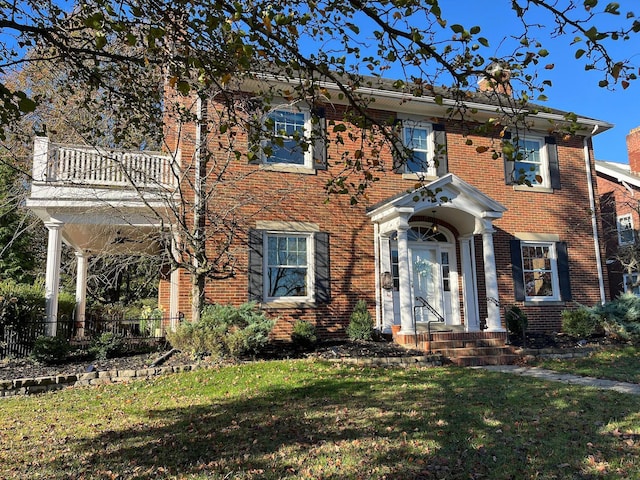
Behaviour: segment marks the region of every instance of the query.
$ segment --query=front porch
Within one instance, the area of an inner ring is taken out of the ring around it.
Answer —
[[[48,231],[47,258],[45,285],[46,311],[45,335],[55,336],[58,328],[58,294],[60,287],[60,272],[62,243],[69,245],[76,253],[76,306],[73,319],[74,329],[82,337],[85,333],[86,290],[89,258],[105,254],[116,255],[158,255],[167,245],[170,228],[167,221],[169,205],[178,183],[177,166],[180,157],[157,152],[127,151],[55,144],[45,137],[37,137],[34,142],[32,190],[26,204],[44,223]],[[178,309],[171,309],[166,318],[178,319]]]

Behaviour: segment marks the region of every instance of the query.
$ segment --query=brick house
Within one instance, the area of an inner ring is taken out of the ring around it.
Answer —
[[[597,182],[604,233],[609,292],[611,299],[625,292],[631,292],[640,296],[640,265],[635,264],[637,245],[638,241],[637,230],[640,224],[640,128],[635,128],[626,136],[629,164],[601,161],[596,161]]]
[[[406,342],[421,327],[436,321],[468,333],[504,334],[504,306],[519,305],[528,316],[530,330],[559,331],[562,310],[577,304],[594,304],[609,298],[604,286],[592,136],[612,127],[604,121],[578,117],[579,128],[573,134],[559,133],[566,123],[565,112],[549,109],[534,111],[527,116],[528,130],[517,134],[506,125],[485,136],[472,128],[495,116],[499,97],[479,93],[465,102],[475,117],[457,121],[447,112],[454,102],[397,91],[385,81],[360,92],[374,100],[368,114],[396,125],[397,138],[412,153],[404,163],[394,162],[394,145],[370,140],[375,130],[348,122],[348,108],[341,100],[291,104],[278,96],[259,116],[280,141],[254,139],[250,128],[208,129],[207,150],[217,161],[231,152],[244,151],[244,156],[226,165],[234,181],[220,183],[214,206],[234,211],[239,228],[230,249],[234,275],[206,283],[206,301],[238,304],[252,299],[278,319],[274,336],[286,340],[296,319],[313,322],[323,337],[342,336],[357,299],[366,299],[378,327],[384,332],[399,329]],[[205,102],[184,98],[178,101],[194,117],[165,116],[167,153],[110,152],[51,144],[47,139],[37,139],[34,154],[34,182],[28,205],[42,218],[49,229],[47,284],[49,315],[55,318],[60,243],[63,239],[78,251],[78,317],[83,315],[87,255],[110,251],[158,248],[148,234],[171,227],[148,213],[149,206],[162,210],[161,191],[173,190],[182,181],[171,175],[173,163],[185,165],[198,156],[203,140],[198,118],[219,112],[216,98]],[[326,183],[345,174],[344,155],[366,160],[375,148],[378,181],[373,182],[355,205],[348,195],[326,195]],[[190,311],[189,275],[177,269],[160,278],[160,302],[172,318]],[[119,169],[152,169],[153,185],[146,181],[144,202],[131,186],[136,178],[108,176],[115,155]],[[493,148],[515,136],[524,155],[514,162],[492,157]],[[309,149],[296,147],[298,137],[309,139]],[[258,154],[245,156],[259,142]],[[244,85],[244,93],[255,91],[251,85]]]

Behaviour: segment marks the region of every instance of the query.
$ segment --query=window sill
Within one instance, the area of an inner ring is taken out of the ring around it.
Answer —
[[[524,306],[563,306],[567,303],[566,302],[561,300],[546,300],[540,299],[542,300],[525,300],[524,302]]]
[[[539,186],[531,186],[531,187],[524,185],[514,185],[513,187],[514,191],[522,191],[536,193],[554,193],[554,189],[552,188],[545,187]]]
[[[309,308],[313,308],[317,307],[316,303],[311,300],[306,301],[273,301],[262,303],[261,307],[269,310],[282,309]]]
[[[308,175],[316,174],[316,170],[312,168],[305,166],[301,165],[285,164],[273,164],[263,163],[261,166],[262,169],[268,171],[273,171],[280,172],[291,173],[310,174]]]

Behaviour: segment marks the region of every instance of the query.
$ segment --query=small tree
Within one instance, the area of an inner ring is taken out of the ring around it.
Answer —
[[[356,305],[351,315],[349,324],[347,328],[347,334],[351,340],[373,340],[373,319],[367,308],[367,303],[363,300],[359,300]]]

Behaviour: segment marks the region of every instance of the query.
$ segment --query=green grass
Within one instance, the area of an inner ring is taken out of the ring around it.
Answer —
[[[537,361],[535,364],[540,367],[550,369],[561,372],[593,377],[640,384],[640,351],[637,347],[629,346],[612,348],[597,351],[584,358],[562,359],[548,359]]]
[[[3,399],[0,403],[0,478],[94,479],[336,479],[607,479],[640,478],[640,397],[474,369],[444,368],[373,369],[301,361],[263,362],[178,374],[128,384],[72,389],[39,396]]]

